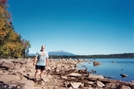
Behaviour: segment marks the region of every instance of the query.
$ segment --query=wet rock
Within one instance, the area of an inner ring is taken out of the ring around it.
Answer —
[[[94,61],[93,64],[94,66],[98,66],[102,64],[99,62]]]
[[[126,74],[122,74],[119,76],[122,76],[122,78],[129,76]]]
[[[132,80],[132,83],[134,83],[134,80]]]

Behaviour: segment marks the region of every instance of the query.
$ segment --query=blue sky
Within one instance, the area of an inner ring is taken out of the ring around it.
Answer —
[[[45,45],[48,52],[53,51],[66,51],[71,53],[83,55],[102,54],[125,53],[134,53],[134,0],[8,0],[8,4],[9,6],[8,11],[11,12],[12,20],[14,26],[17,33],[21,34],[22,38],[29,40],[31,44],[30,53],[35,53],[40,50],[40,45]]]

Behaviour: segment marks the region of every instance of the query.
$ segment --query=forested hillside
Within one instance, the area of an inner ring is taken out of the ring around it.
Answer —
[[[21,37],[21,35],[16,32],[15,33],[15,28],[14,28],[11,20],[11,16],[7,9],[8,9],[8,3],[7,5],[6,0],[0,0],[0,57],[8,58],[9,57],[13,57],[11,58],[18,57],[24,57],[26,53],[27,54],[28,53],[30,46],[31,46],[29,41],[25,40]]]

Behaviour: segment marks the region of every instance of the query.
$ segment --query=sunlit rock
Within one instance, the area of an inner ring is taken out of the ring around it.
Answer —
[[[88,78],[94,78],[99,79],[103,79],[105,78],[101,75],[89,74]]]
[[[77,73],[72,73],[67,76],[77,76],[75,77],[80,76],[82,75],[78,73]]]
[[[79,82],[71,82],[71,86],[74,88],[79,88],[79,86],[83,83]]]
[[[101,88],[105,86],[102,82],[98,81],[95,83],[99,86],[97,87],[101,87]]]

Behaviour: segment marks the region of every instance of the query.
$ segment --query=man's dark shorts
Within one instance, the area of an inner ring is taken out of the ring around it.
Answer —
[[[41,66],[37,65],[35,67],[36,71],[37,69],[41,70],[45,70],[45,66]]]

